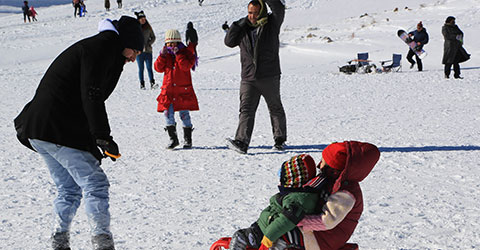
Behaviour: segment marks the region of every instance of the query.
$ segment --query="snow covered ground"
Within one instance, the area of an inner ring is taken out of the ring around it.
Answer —
[[[211,243],[254,221],[277,189],[277,171],[283,161],[295,154],[310,153],[318,163],[323,148],[333,141],[358,140],[376,144],[382,153],[379,163],[361,185],[364,191],[365,209],[358,227],[350,241],[358,243],[361,249],[480,249],[480,186],[479,182],[480,136],[480,32],[480,0],[373,1],[290,0],[281,33],[282,97],[288,120],[288,148],[284,153],[270,150],[273,143],[267,107],[263,101],[259,107],[249,155],[240,155],[226,148],[224,138],[234,136],[238,120],[239,50],[223,46],[224,33],[220,27],[224,21],[233,21],[246,15],[247,0],[206,0],[201,8],[195,0],[127,0],[120,11],[112,0],[112,11],[104,12],[103,1],[86,1],[89,13],[83,18],[74,18],[71,4],[37,8],[39,22],[24,24],[22,14],[0,14],[0,109],[0,249],[48,249],[55,190],[42,159],[16,142],[13,119],[31,98],[43,74],[54,58],[68,46],[85,37],[96,34],[97,22],[104,18],[115,19],[143,9],[158,38],[154,46],[155,55],[161,49],[164,31],[173,27],[184,33],[188,21],[192,21],[199,34],[200,66],[192,75],[201,110],[192,113],[194,149],[164,150],[167,141],[163,115],[156,112],[157,90],[139,90],[136,63],[126,65],[118,86],[107,102],[112,134],[120,147],[122,157],[116,164],[106,159],[102,165],[111,182],[112,229],[118,249],[208,249]],[[391,59],[392,53],[401,53],[405,58],[408,48],[395,36],[398,29],[412,29],[421,19],[430,35],[423,73],[410,70],[404,58],[402,73],[361,75],[345,75],[338,73],[338,68],[361,52],[368,52],[374,62]],[[473,59],[461,64],[463,80],[443,79],[441,26],[448,15],[457,16],[457,23],[465,34],[465,47]],[[90,249],[88,224],[82,206],[72,227],[72,249]],[[159,83],[163,75],[154,73]],[[326,36],[334,41],[328,44]]]

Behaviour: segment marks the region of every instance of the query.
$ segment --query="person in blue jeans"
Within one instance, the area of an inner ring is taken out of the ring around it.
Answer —
[[[142,53],[137,56],[137,61],[139,72],[140,88],[145,90],[144,71],[144,65],[146,65],[148,75],[150,82],[150,86],[152,90],[158,88],[158,84],[155,83],[152,67],[152,50],[153,52],[152,45],[156,39],[155,35],[151,26],[147,20],[144,11],[134,12],[136,16],[142,27],[144,38],[144,49]]]
[[[74,44],[60,54],[49,67],[39,84],[34,97],[14,120],[17,136],[21,143],[40,154],[44,159],[57,190],[57,196],[54,201],[55,223],[51,241],[52,248],[56,250],[70,250],[70,226],[83,197],[86,212],[91,229],[93,250],[114,250],[114,242],[110,227],[109,198],[109,180],[100,166],[102,158],[108,157],[115,161],[120,155],[118,146],[111,135],[105,104],[106,100],[116,87],[125,63],[135,61],[138,54],[143,50],[144,42],[140,24],[136,18],[123,16],[118,20],[104,20],[99,23],[99,34],[82,40]]]

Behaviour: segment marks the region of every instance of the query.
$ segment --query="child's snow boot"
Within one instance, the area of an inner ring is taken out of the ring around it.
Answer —
[[[170,138],[170,142],[168,146],[167,145],[167,149],[173,149],[180,144],[179,143],[179,142],[176,130],[176,126],[175,125],[172,125],[168,126],[164,129],[167,131]]]
[[[140,89],[145,90],[145,81],[140,81]]]
[[[52,242],[52,248],[55,250],[71,250],[71,248],[69,246],[69,233],[67,232],[58,232],[54,234],[53,234],[51,238]]]
[[[193,127],[183,127],[184,137],[184,144],[183,148],[185,149],[189,149],[192,148],[192,135]]]
[[[93,249],[96,250],[115,250],[112,236],[111,236],[107,234],[100,234],[92,237],[92,241]]]

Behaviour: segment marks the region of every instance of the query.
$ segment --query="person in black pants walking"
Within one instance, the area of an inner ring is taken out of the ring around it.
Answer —
[[[415,49],[418,51],[422,50],[423,46],[428,43],[429,38],[428,34],[423,26],[422,22],[420,21],[417,25],[417,29],[413,31],[408,34],[416,43],[416,45]],[[423,66],[422,61],[415,53],[412,49],[409,49],[407,56],[407,60],[411,64],[410,68],[412,69],[414,67],[415,63],[417,64],[418,71],[422,71],[423,70]],[[415,58],[416,62],[413,60],[413,56],[415,56]]]
[[[259,0],[252,0],[248,5],[248,15],[240,20],[233,22],[228,30],[224,40],[225,45],[232,48],[239,46],[242,69],[241,73],[240,96],[240,108],[239,121],[235,137],[235,139],[227,139],[227,143],[228,147],[242,154],[246,154],[249,146],[253,130],[255,119],[255,114],[262,96],[263,96],[269,109],[274,141],[273,149],[278,150],[284,150],[287,137],[286,115],[281,101],[280,90],[280,77],[281,73],[279,55],[279,35],[285,14],[285,6],[281,0]],[[273,13],[267,13],[267,4]]]

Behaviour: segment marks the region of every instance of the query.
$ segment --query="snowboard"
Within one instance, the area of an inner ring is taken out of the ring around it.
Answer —
[[[417,46],[416,42],[411,39],[406,31],[400,29],[397,32],[398,37],[407,44],[414,53],[421,59],[423,59],[427,54],[425,50],[421,49],[422,50],[417,50],[416,47]]]

